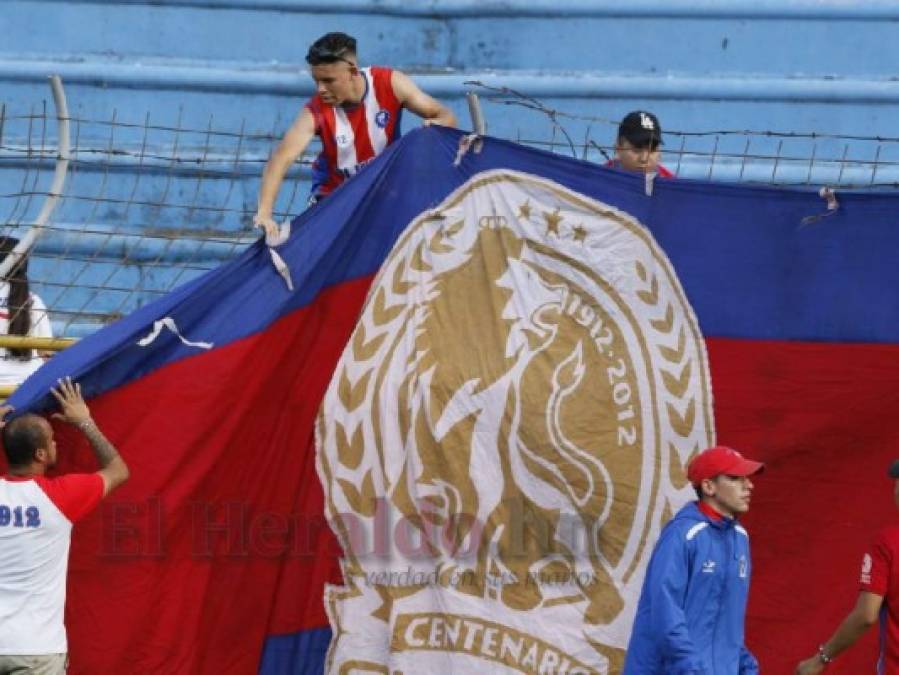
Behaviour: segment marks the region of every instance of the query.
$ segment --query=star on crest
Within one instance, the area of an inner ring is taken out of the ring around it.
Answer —
[[[587,235],[587,231],[583,224],[578,224],[572,228],[573,236],[573,240],[577,242],[585,242]]]
[[[528,199],[526,202],[520,205],[518,217],[524,219],[530,219],[531,215],[531,206]]]
[[[553,233],[559,236],[560,234],[559,225],[563,219],[560,213],[560,208],[558,207],[551,213],[544,212],[543,215],[546,221],[547,227],[546,235]]]

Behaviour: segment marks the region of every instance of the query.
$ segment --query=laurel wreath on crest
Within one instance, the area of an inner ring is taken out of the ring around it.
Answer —
[[[367,390],[378,362],[375,358],[390,330],[390,326],[405,314],[411,313],[413,306],[407,303],[408,293],[416,284],[405,280],[409,272],[430,273],[433,267],[425,261],[425,250],[435,254],[449,253],[456,248],[448,241],[464,227],[464,220],[460,220],[435,232],[428,241],[420,241],[411,256],[397,257],[390,284],[392,302],[388,305],[388,297],[381,276],[375,280],[349,346],[352,359],[344,359],[337,390],[338,398],[347,414],[353,413],[365,402]],[[378,495],[372,468],[368,468],[358,483],[341,478],[336,479],[350,507],[362,516],[373,518]],[[362,425],[358,425],[351,435],[342,421],[334,419],[337,458],[341,465],[351,471],[358,471],[362,463],[365,450]],[[354,384],[349,377],[350,368],[359,373]],[[370,316],[371,326],[366,328],[365,315]]]
[[[661,318],[650,320],[650,325],[662,336],[668,338],[655,343],[658,353],[668,365],[660,370],[665,389],[671,398],[678,402],[667,401],[665,407],[671,428],[683,441],[676,444],[669,440],[670,479],[673,487],[678,490],[683,489],[688,483],[684,466],[701,450],[697,441],[690,442],[696,428],[700,405],[689,386],[693,373],[694,363],[687,347],[686,327],[683,323],[676,325],[674,308],[670,301],[663,302],[660,296],[658,276],[650,273],[640,261],[635,261],[635,272],[644,286],[636,295]],[[689,447],[686,461],[682,461],[679,446],[686,443]]]

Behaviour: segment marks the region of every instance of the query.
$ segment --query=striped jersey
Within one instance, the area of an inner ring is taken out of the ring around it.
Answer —
[[[3,476],[0,480],[0,655],[37,655],[63,653],[67,651],[67,639],[63,622],[69,549],[72,525],[96,506],[103,494],[103,479],[99,474],[70,474],[56,478]]]
[[[400,137],[400,119],[402,107],[393,90],[391,78],[393,70],[386,68],[374,66],[359,69],[365,83],[365,91],[362,100],[353,107],[333,106],[323,103],[319,95],[315,95],[305,105],[313,115],[317,134],[322,141],[322,151],[313,164],[313,196],[323,196],[329,194],[347,178],[351,177],[366,163],[378,155],[389,145]]]

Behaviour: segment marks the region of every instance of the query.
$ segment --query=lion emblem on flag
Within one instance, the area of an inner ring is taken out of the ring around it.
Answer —
[[[672,511],[689,498],[682,466],[693,452],[714,442],[708,365],[697,323],[670,265],[650,234],[629,216],[540,178],[504,171],[478,175],[434,209],[410,223],[380,271],[323,402],[318,423],[318,468],[326,493],[327,515],[344,548],[345,587],[328,588],[326,600],[335,632],[327,666],[331,672],[521,672],[607,673],[619,666],[653,538]]]

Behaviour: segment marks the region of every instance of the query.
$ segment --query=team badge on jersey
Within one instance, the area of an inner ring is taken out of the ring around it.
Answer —
[[[375,116],[375,121],[378,127],[382,129],[386,127],[390,119],[390,112],[386,110],[382,109]]]
[[[860,580],[861,584],[871,584],[871,574],[873,567],[873,560],[869,553],[864,555],[861,571]]]

